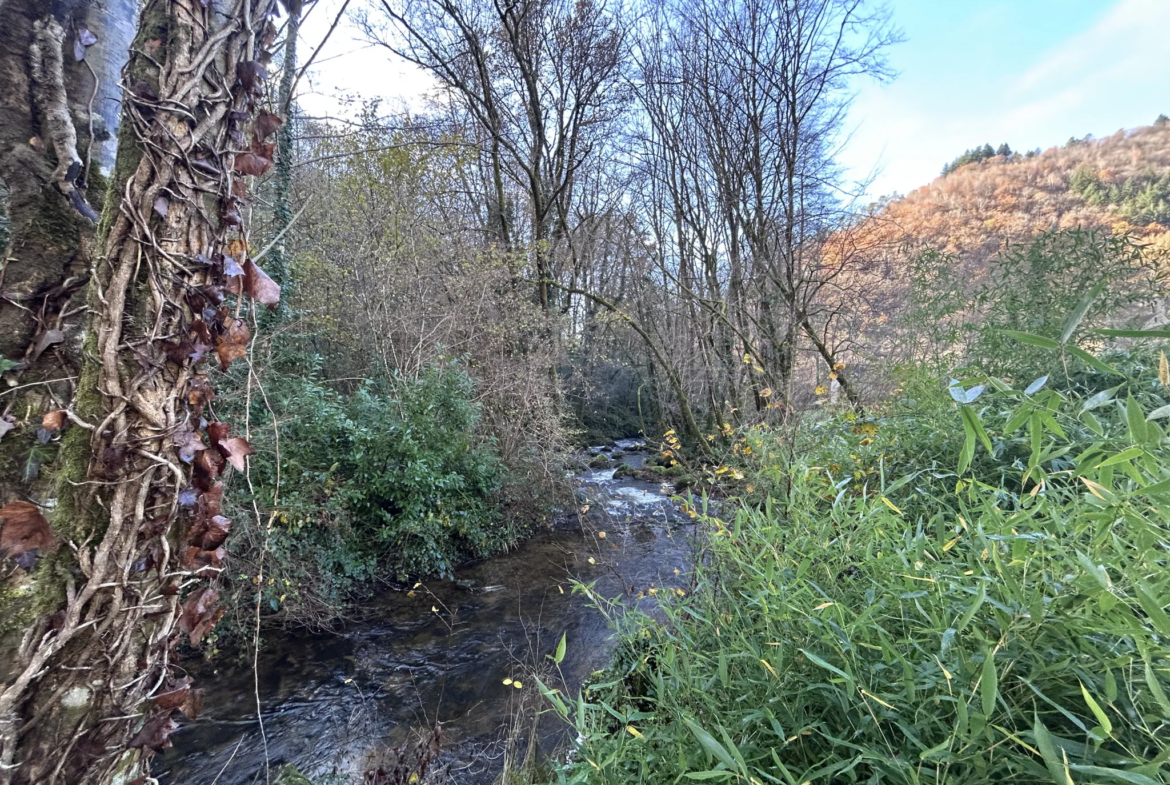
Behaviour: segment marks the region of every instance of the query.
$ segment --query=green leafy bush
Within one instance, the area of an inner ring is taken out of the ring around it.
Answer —
[[[366,381],[348,396],[323,383],[310,363],[307,375],[296,376],[286,368],[272,368],[262,396],[253,394],[251,417],[255,454],[251,460],[251,496],[247,487],[237,487],[230,496],[240,507],[232,512],[237,525],[229,542],[229,572],[242,614],[248,614],[254,591],[250,578],[258,572],[260,554],[264,552],[265,606],[287,622],[320,627],[339,615],[350,595],[376,577],[404,580],[414,576],[449,575],[462,560],[491,554],[512,545],[519,533],[516,526],[497,515],[499,462],[492,442],[476,438],[478,413],[469,376],[455,364],[427,369],[417,378],[400,378],[384,384]],[[279,443],[269,423],[273,415],[279,425]]]
[[[1014,386],[990,377],[925,391],[920,385],[877,418],[846,415],[806,426],[794,459],[779,433],[764,429],[750,431],[750,462],[744,467],[756,492],[727,519],[704,517],[708,557],[696,567],[696,591],[664,608],[662,618],[626,615],[618,659],[571,707],[554,693],[553,708],[576,725],[581,740],[559,775],[562,781],[673,783],[685,780],[762,783],[1170,783],[1170,458],[1163,424],[1170,413],[1159,351],[1110,357],[1111,373],[1088,366],[1059,383],[1052,378]]]

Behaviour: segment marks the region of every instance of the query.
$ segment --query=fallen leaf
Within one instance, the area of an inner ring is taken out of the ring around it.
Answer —
[[[6,414],[0,417],[0,439],[8,432],[15,428],[15,418],[10,414]]]
[[[167,217],[169,210],[169,200],[165,195],[160,195],[153,201],[153,209],[160,217],[165,218]]]

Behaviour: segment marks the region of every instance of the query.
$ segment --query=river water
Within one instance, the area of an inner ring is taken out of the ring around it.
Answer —
[[[217,661],[192,671],[204,691],[203,713],[172,736],[174,746],[154,759],[155,776],[166,785],[238,785],[265,781],[265,771],[290,762],[319,784],[360,782],[365,771],[378,766],[389,748],[401,744],[437,720],[444,724],[442,764],[451,783],[490,783],[503,768],[507,736],[518,728],[527,739],[537,695],[531,680],[521,688],[502,684],[507,677],[523,681],[535,666],[544,668],[563,633],[567,639],[566,655],[560,670],[570,696],[592,672],[606,666],[614,644],[609,623],[583,594],[572,592],[573,582],[594,583],[598,595],[653,610],[651,587],[668,589],[685,586],[694,554],[693,528],[670,500],[671,487],[632,479],[613,480],[613,468],[583,472],[578,478],[580,501],[590,509],[581,521],[575,516],[526,540],[513,551],[458,570],[454,580],[428,581],[413,594],[392,590],[362,605],[355,620],[339,632],[312,635],[267,632],[258,665],[263,732],[256,718],[256,694],[252,666]],[[550,751],[565,738],[566,729],[547,714],[537,734],[542,751]],[[645,456],[634,451],[621,460],[638,466]],[[615,448],[636,448],[634,440],[622,440]]]

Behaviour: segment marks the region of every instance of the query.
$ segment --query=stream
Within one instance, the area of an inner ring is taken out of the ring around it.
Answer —
[[[154,758],[154,775],[165,785],[239,785],[265,781],[265,767],[292,764],[318,784],[362,782],[363,773],[384,763],[389,748],[403,744],[437,720],[443,723],[442,765],[450,783],[490,784],[503,768],[507,736],[516,728],[525,739],[539,694],[535,684],[505,686],[504,678],[524,679],[534,666],[542,667],[564,633],[568,644],[561,671],[571,695],[591,673],[607,664],[615,643],[608,622],[583,594],[572,592],[572,581],[594,582],[598,595],[654,609],[646,588],[685,586],[693,556],[693,527],[671,502],[672,487],[631,478],[613,479],[614,468],[587,470],[577,476],[580,504],[590,506],[583,528],[576,515],[534,534],[511,551],[459,569],[454,580],[429,580],[412,593],[388,591],[357,608],[358,619],[337,632],[314,634],[267,631],[257,671],[264,732],[257,721],[253,668],[224,658],[190,668],[205,695],[202,713],[171,736],[175,745]],[[566,726],[546,713],[537,734],[542,752],[553,752],[565,738]],[[623,461],[639,467],[647,455],[632,438],[590,452],[627,451]]]

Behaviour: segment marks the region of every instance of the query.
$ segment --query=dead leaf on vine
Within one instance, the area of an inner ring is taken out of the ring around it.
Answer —
[[[250,260],[244,265],[245,275],[245,288],[248,294],[256,301],[273,308],[279,303],[282,288],[274,281],[258,266]]]
[[[178,450],[180,459],[185,463],[191,463],[194,459],[197,452],[205,450],[206,446],[198,433],[189,428],[177,431],[172,437],[172,442]]]
[[[163,710],[179,710],[188,720],[195,720],[202,707],[202,695],[191,687],[192,680],[188,675],[181,678],[168,680],[165,690],[154,698],[155,706]]]
[[[160,217],[165,218],[167,217],[169,210],[169,200],[165,195],[160,195],[153,201],[153,209]]]
[[[238,63],[236,69],[238,82],[249,92],[255,92],[263,80],[267,78],[267,71],[259,61],[253,60]]]
[[[189,486],[180,490],[178,497],[178,502],[181,507],[189,509],[195,507],[198,501],[199,493],[194,487]]]
[[[222,482],[216,482],[207,490],[202,493],[199,497],[197,506],[196,517],[200,519],[213,517],[219,515],[221,509],[224,486]]]
[[[255,450],[245,439],[238,437],[234,437],[221,441],[218,446],[221,452],[223,452],[229,463],[238,471],[244,471],[245,465],[244,457],[254,454]]]
[[[256,139],[263,142],[283,124],[283,120],[276,114],[265,110],[259,112],[253,125],[253,131]]]
[[[214,551],[222,546],[228,536],[233,525],[232,521],[221,515],[216,515],[208,519],[202,519],[192,526],[188,536],[188,542],[202,551]]]
[[[215,625],[224,612],[223,608],[217,605],[219,593],[210,587],[203,587],[192,592],[183,603],[178,625],[180,631],[188,635],[193,645],[197,646],[201,640]]]
[[[250,337],[250,332],[246,323],[241,320],[233,319],[229,316],[225,321],[225,332],[218,337],[216,351],[219,358],[222,371],[226,371],[232,361],[244,358],[247,353],[247,347]]]
[[[171,746],[169,735],[178,729],[178,725],[172,718],[172,711],[168,710],[149,719],[128,744],[128,748],[141,748],[152,752],[161,750]]]
[[[206,428],[212,446],[219,447],[221,441],[227,438],[230,433],[230,426],[226,423],[221,421],[217,421],[208,424]]]
[[[235,159],[234,168],[236,173],[241,175],[262,176],[271,166],[271,159],[251,152],[244,152],[237,155]]]
[[[36,505],[22,501],[13,501],[0,508],[0,549],[16,560],[21,567],[29,570],[42,552],[51,550],[57,543],[47,520]]]
[[[202,549],[197,546],[189,546],[183,554],[182,565],[184,569],[196,572],[209,568],[218,569],[222,566],[222,560],[226,555],[226,550],[221,547],[208,550]]]
[[[216,400],[216,394],[205,376],[200,375],[192,378],[189,383],[187,397],[188,403],[192,408],[196,416],[201,415],[204,407],[207,403]]]
[[[224,275],[229,278],[232,278],[244,275],[246,272],[234,256],[224,255]]]
[[[194,464],[195,469],[193,480],[195,485],[205,491],[210,490],[215,480],[222,472],[225,465],[225,460],[218,450],[212,449],[205,449],[198,452],[195,457]]]

